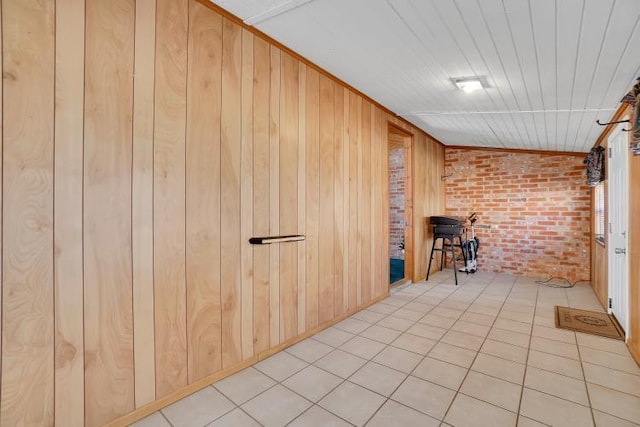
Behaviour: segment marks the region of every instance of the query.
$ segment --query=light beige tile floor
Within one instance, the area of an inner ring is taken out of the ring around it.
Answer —
[[[275,426],[344,426],[357,425],[380,426],[542,426],[577,427],[640,426],[640,370],[622,342],[554,328],[553,305],[561,305],[594,310],[602,310],[588,284],[568,289],[556,289],[537,284],[533,279],[481,272],[460,278],[459,285],[454,287],[451,270],[433,275],[430,280],[395,290],[389,298],[255,365],[216,383],[136,423],[134,427]]]

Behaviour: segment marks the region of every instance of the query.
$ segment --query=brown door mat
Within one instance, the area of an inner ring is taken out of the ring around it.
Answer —
[[[624,332],[614,317],[604,312],[589,311],[560,306],[555,306],[555,324],[557,328],[565,329],[612,338],[620,340],[624,340]]]

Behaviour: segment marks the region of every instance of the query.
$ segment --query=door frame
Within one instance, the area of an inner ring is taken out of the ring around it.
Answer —
[[[413,221],[413,172],[412,174],[414,134],[399,126],[391,122],[388,122],[387,131],[387,141],[386,145],[387,149],[386,162],[386,184],[385,193],[386,195],[385,206],[387,222],[386,226],[386,250],[389,250],[390,223],[389,218],[390,205],[389,184],[389,152],[391,135],[397,135],[401,137],[403,141],[404,151],[404,170],[405,192],[405,208],[404,212],[405,220],[405,251],[404,278],[389,285],[392,286],[397,286],[414,280],[414,257],[415,251],[414,244]],[[386,258],[390,259],[390,255]]]
[[[629,200],[628,196],[629,188],[629,158],[628,143],[626,135],[622,131],[622,127],[618,126],[610,135],[608,139],[608,149],[609,153],[614,152],[613,144],[620,144],[623,146],[621,152],[625,154],[622,163],[622,174],[625,184],[620,194],[622,199],[619,202],[626,204],[626,224],[624,224],[625,241],[624,244],[626,252],[625,256],[625,267],[626,273],[620,290],[616,287],[620,280],[617,276],[618,270],[614,267],[613,258],[621,255],[615,253],[616,247],[613,236],[613,228],[612,222],[614,218],[612,206],[614,202],[612,194],[612,183],[610,177],[610,171],[621,168],[617,165],[613,165],[613,158],[609,154],[608,163],[608,179],[607,210],[608,214],[607,245],[607,283],[608,299],[609,303],[607,309],[609,314],[615,314],[612,305],[622,308],[621,319],[616,318],[619,322],[627,338],[629,329],[630,303],[629,282],[630,262],[628,254],[629,246]],[[619,294],[624,301],[616,301],[614,300]]]

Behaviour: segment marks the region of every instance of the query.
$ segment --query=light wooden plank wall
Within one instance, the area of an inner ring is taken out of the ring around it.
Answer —
[[[423,216],[444,212],[443,146],[291,53],[194,0],[4,0],[1,5],[2,63],[2,147],[1,154],[2,249],[0,426],[101,426],[137,409],[169,401],[190,387],[201,387],[223,374],[248,364],[343,315],[388,294],[387,134],[389,121],[413,135],[415,279],[425,276],[425,250],[430,243]],[[305,233],[305,242],[268,246],[250,246],[250,236]]]
[[[131,192],[132,178],[132,135],[134,40],[134,5],[132,1],[120,0],[109,2],[91,0],[86,2],[86,39],[84,117],[84,192],[75,195],[83,198],[84,288],[85,419],[87,425],[97,425],[115,414],[134,409],[133,311],[132,306]]]
[[[222,56],[219,47],[222,41],[222,19],[202,8],[193,7],[191,11],[188,57],[187,102],[187,142],[186,149],[187,161],[186,196],[187,220],[186,225],[187,273],[187,333],[188,383],[198,380],[219,371],[222,366],[221,338],[220,265],[221,260],[220,229],[220,114],[220,103],[222,84]]]
[[[55,337],[57,349],[55,356],[55,418],[56,424],[69,419],[83,420],[84,416],[84,400],[76,397],[84,395],[84,352],[77,352],[76,348],[82,348],[84,336],[83,325],[83,210],[82,199],[76,195],[83,193],[83,142],[85,39],[85,10],[83,1],[73,0],[58,2],[55,27],[60,29],[55,39],[56,51],[56,104],[55,115],[54,186],[55,190],[54,217],[58,219],[54,226],[54,246],[57,252],[54,264],[55,308]]]
[[[155,372],[154,261],[153,191],[154,185],[154,129],[155,79],[149,76],[154,76],[155,64],[155,54],[156,0],[137,0],[136,9],[134,76],[133,144],[132,209],[132,246],[134,335],[135,407],[155,401]]]
[[[2,364],[0,398],[11,405],[0,405],[0,425],[49,425],[53,423],[54,401],[54,237],[53,229],[54,203],[54,125],[55,13],[53,1],[25,0],[2,1],[3,129],[2,251]]]

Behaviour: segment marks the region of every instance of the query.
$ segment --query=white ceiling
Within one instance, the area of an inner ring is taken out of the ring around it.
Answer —
[[[219,5],[338,77],[448,145],[459,145],[588,152],[602,130],[594,120],[608,121],[640,72],[640,0],[212,0]],[[481,76],[489,86],[485,89],[468,95],[456,88],[450,78]]]

